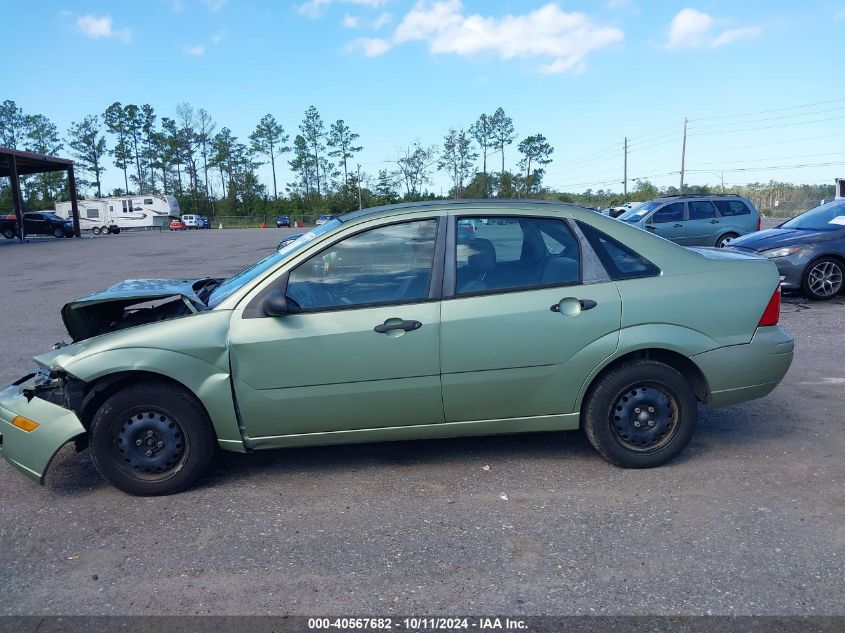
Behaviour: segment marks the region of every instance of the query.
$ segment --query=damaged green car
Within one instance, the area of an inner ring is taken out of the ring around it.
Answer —
[[[128,281],[64,306],[62,316],[73,343],[34,358],[40,368],[0,391],[0,455],[42,484],[52,457],[69,440],[89,451],[100,475],[129,494],[171,494],[199,479],[217,447],[242,452],[298,446],[492,434],[583,429],[598,452],[618,466],[640,468],[661,465],[683,450],[695,430],[699,403],[718,408],[769,394],[788,371],[793,355],[793,338],[778,326],[780,299],[778,271],[769,260],[715,249],[689,249],[573,205],[524,201],[452,201],[398,205],[365,210],[334,218],[230,279]]]

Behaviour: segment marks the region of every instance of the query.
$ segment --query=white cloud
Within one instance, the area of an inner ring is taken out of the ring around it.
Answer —
[[[492,55],[504,60],[519,58],[538,58],[546,60],[539,68],[543,73],[559,73],[580,70],[586,57],[590,52],[621,41],[625,37],[620,29],[595,25],[585,14],[577,12],[565,13],[557,4],[551,3],[522,15],[507,15],[500,17],[486,17],[476,14],[464,14],[461,0],[442,0],[435,2],[420,2],[402,19],[389,40],[361,38],[352,43],[351,48],[363,50],[365,55],[372,57],[386,53],[391,47],[415,41],[426,42],[432,54],[451,54],[463,56]]]
[[[716,48],[736,41],[752,39],[760,36],[762,29],[758,26],[752,26],[729,29],[717,34],[713,33],[715,21],[711,15],[692,8],[684,8],[676,14],[669,25],[668,34],[667,48],[674,49]]]
[[[730,29],[725,31],[719,35],[712,41],[711,46],[715,48],[732,42],[757,38],[761,33],[761,28],[758,26],[751,26],[742,28]]]
[[[392,21],[392,14],[385,12],[380,15],[374,20],[372,24],[372,29],[379,30],[388,24]]]
[[[307,17],[314,19],[320,18],[328,7],[333,4],[339,3],[351,4],[371,8],[377,8],[385,4],[387,0],[307,0],[296,7],[298,13]]]
[[[713,21],[710,15],[691,8],[684,8],[672,20],[669,27],[669,35],[668,48],[693,48],[700,47],[709,36]]]
[[[367,57],[376,57],[384,54],[391,48],[391,44],[384,39],[378,38],[359,38],[349,43],[346,50],[355,51],[361,51]]]
[[[114,29],[111,16],[103,16],[99,17],[92,14],[77,17],[75,24],[77,30],[87,37],[92,39],[107,38],[113,38],[125,42],[131,41],[132,34],[129,28]]]
[[[342,25],[344,28],[353,29],[357,28],[359,25],[359,17],[348,14],[345,14],[342,21]]]
[[[202,2],[211,13],[216,13],[220,11],[228,2],[228,0],[202,0]]]
[[[185,49],[186,54],[198,57],[204,55],[205,51],[205,46],[201,44],[198,44],[193,46],[187,47]]]

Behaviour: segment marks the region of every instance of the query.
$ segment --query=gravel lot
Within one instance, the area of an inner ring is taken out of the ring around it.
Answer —
[[[42,489],[0,463],[0,614],[606,614],[845,614],[845,369],[845,299],[811,305],[796,298],[785,304],[781,323],[798,339],[795,361],[783,384],[766,399],[712,412],[702,409],[699,429],[689,449],[671,465],[648,471],[620,470],[602,461],[579,432],[287,450],[254,455],[218,454],[201,485],[177,496],[151,499],[129,497],[101,482],[87,455],[66,447],[57,458]],[[58,312],[64,302],[127,278],[227,275],[262,257],[288,229],[114,235],[80,240],[38,240],[26,246],[0,242],[3,339],[0,345],[0,383],[15,379],[32,365],[30,358],[66,336]]]

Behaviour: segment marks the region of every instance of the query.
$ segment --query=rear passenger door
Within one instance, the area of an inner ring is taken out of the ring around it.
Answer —
[[[656,210],[646,224],[646,228],[657,235],[680,244],[685,244],[687,239],[685,205],[685,202],[674,202],[666,205]]]
[[[714,246],[721,229],[720,224],[720,219],[712,202],[705,200],[694,200],[687,203],[688,209],[687,234],[684,243],[693,246]]]
[[[441,308],[441,378],[445,421],[474,421],[554,416],[571,413],[576,396],[588,373],[616,349],[621,318],[621,300],[615,285],[600,268],[595,257],[584,257],[583,247],[569,221],[562,218],[484,216],[463,216],[450,218],[443,302]],[[474,226],[472,231],[461,227]]]

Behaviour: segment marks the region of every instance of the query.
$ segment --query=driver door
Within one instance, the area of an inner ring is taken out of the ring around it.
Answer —
[[[278,289],[283,289],[292,312],[273,318],[249,307],[233,317],[230,333],[230,357],[238,405],[249,436],[259,447],[290,443],[290,435],[322,433],[437,423],[444,421],[440,385],[440,298],[444,231],[437,225],[446,221],[433,218],[378,226],[346,237],[315,254],[278,280]]]

